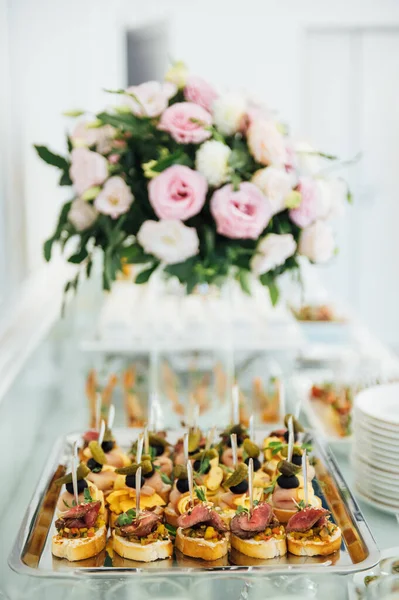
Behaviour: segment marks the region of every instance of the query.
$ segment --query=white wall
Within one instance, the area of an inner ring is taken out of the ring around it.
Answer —
[[[200,0],[147,0],[72,0],[65,2],[50,0],[13,0],[10,4],[12,86],[16,129],[19,133],[20,175],[24,187],[27,234],[27,251],[30,269],[41,260],[40,242],[49,234],[64,192],[55,189],[56,175],[39,162],[30,146],[34,142],[47,142],[60,151],[63,147],[63,131],[68,122],[59,117],[63,109],[79,107],[99,108],[107,99],[100,90],[105,87],[120,87],[125,81],[123,29],[154,21],[168,20],[170,29],[170,56],[187,61],[193,71],[225,86],[246,88],[258,94],[290,124],[294,133],[310,137],[325,147],[346,157],[360,150],[364,152],[364,161],[352,170],[350,177],[361,198],[341,232],[343,251],[329,274],[337,292],[353,302],[362,315],[387,341],[394,342],[398,331],[390,326],[396,315],[396,300],[399,296],[399,283],[393,257],[399,253],[399,246],[394,225],[399,219],[399,207],[395,193],[396,135],[399,125],[398,103],[398,39],[394,28],[399,26],[399,3],[395,0],[300,0]],[[382,110],[385,118],[378,136],[378,125],[371,130],[367,123],[377,123]],[[356,59],[358,31],[362,34],[361,57]],[[387,311],[380,310],[381,301],[391,297]],[[378,202],[383,202],[387,215],[383,220]],[[370,194],[370,189],[381,190],[381,195]],[[390,160],[384,161],[385,147]],[[363,117],[353,122],[358,112]],[[391,32],[377,28],[390,27]]]

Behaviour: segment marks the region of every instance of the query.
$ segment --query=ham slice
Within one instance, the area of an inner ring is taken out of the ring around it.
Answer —
[[[265,530],[268,525],[273,519],[273,511],[271,506],[267,503],[261,503],[253,509],[252,514],[244,513],[234,516],[230,524],[231,531],[238,537],[242,539],[249,539],[258,533],[260,533]]]
[[[304,532],[310,529],[318,523],[323,517],[325,518],[329,513],[329,511],[323,508],[308,507],[303,510],[299,511],[290,518],[287,524],[286,528],[287,532],[293,531],[300,532]]]
[[[208,507],[202,504],[198,504],[189,512],[179,516],[177,521],[178,527],[185,529],[200,524],[205,524],[214,527],[217,531],[222,532],[227,531],[227,526],[217,513]]]
[[[146,511],[140,514],[140,517],[134,521],[131,525],[126,525],[120,528],[120,532],[123,537],[133,536],[140,537],[145,537],[149,535],[161,521],[161,517],[153,512]]]

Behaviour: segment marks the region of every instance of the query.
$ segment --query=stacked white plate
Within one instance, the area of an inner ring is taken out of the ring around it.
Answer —
[[[355,485],[358,495],[365,501],[377,508],[390,513],[399,514],[399,383],[393,383],[369,388],[360,392],[355,398],[353,414],[353,435],[352,458]]]

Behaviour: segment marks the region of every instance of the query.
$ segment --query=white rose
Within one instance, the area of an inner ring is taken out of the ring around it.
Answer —
[[[228,170],[228,161],[232,150],[224,143],[214,140],[210,140],[201,145],[196,154],[196,168],[206,179],[209,184],[213,186],[219,186],[227,180]]]
[[[98,217],[98,213],[94,207],[89,203],[81,199],[75,199],[72,203],[68,215],[68,219],[70,223],[74,226],[76,230],[80,232],[85,230],[91,227],[94,223]]]
[[[129,87],[126,91],[127,95],[125,97],[126,103],[131,109],[134,115],[141,117],[158,117],[168,106],[168,101],[177,91],[177,87],[170,83],[166,84],[162,84],[156,81],[150,81],[140,85]]]
[[[78,121],[70,136],[73,147],[89,147],[95,145],[97,152],[104,154],[110,152],[112,149],[112,140],[115,135],[115,129],[110,125],[105,125],[101,127],[90,127],[90,122],[86,121]]]
[[[294,148],[297,158],[297,167],[301,174],[310,176],[318,174],[324,168],[324,159],[318,154],[316,149],[312,145],[305,141],[300,141],[295,143]]]
[[[71,153],[71,159],[70,176],[76,190],[79,195],[83,194],[86,190],[94,186],[100,185],[108,178],[108,164],[106,159],[101,155],[96,152],[91,151],[86,148],[81,147],[79,148],[74,148]]]
[[[183,262],[187,259],[199,253],[199,239],[195,228],[188,227],[178,220],[167,220],[155,221],[149,220],[144,222],[139,231],[137,237],[140,244],[146,252],[153,255],[162,261],[167,264],[173,264]]]
[[[345,211],[345,207],[348,190],[347,185],[342,179],[316,179],[319,199],[319,218],[327,220],[342,217]]]
[[[299,253],[307,257],[312,261],[316,263],[324,263],[331,259],[334,253],[335,246],[335,242],[332,230],[325,222],[319,220],[303,230],[301,233],[298,246]]]
[[[288,258],[294,254],[297,246],[292,234],[268,234],[259,242],[257,249],[257,253],[251,260],[251,270],[257,275],[261,275],[270,271],[281,265],[283,265],[287,258]]]
[[[273,214],[280,212],[286,208],[285,200],[292,190],[295,184],[295,177],[281,168],[271,166],[266,168],[257,170],[252,178],[252,182],[258,187],[269,200],[272,206]]]
[[[165,81],[173,84],[177,86],[177,88],[181,89],[185,87],[189,72],[187,67],[183,61],[177,61],[170,67],[165,76]]]
[[[96,198],[94,203],[96,208],[100,213],[108,215],[115,219],[128,211],[134,199],[134,197],[129,187],[122,178],[118,176],[114,176],[108,180],[101,191]]]
[[[218,97],[213,104],[213,116],[215,125],[222,134],[227,135],[231,135],[237,132],[241,127],[247,108],[246,99],[241,95],[234,93],[228,93]]]
[[[288,159],[285,139],[275,122],[270,120],[256,120],[251,123],[247,133],[247,141],[249,149],[254,158],[261,164],[266,165],[284,166]]]

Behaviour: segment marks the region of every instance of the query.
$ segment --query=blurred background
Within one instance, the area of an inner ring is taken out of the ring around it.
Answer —
[[[339,234],[340,253],[331,266],[322,269],[321,276],[333,293],[350,305],[381,339],[394,346],[397,342],[399,323],[396,312],[399,284],[396,261],[399,249],[396,166],[399,123],[397,104],[399,80],[399,4],[394,0],[317,2],[310,0],[276,2],[249,0],[243,6],[240,2],[203,0],[200,7],[184,0],[138,1],[71,0],[67,2],[44,0],[1,0],[1,99],[0,294],[3,310],[20,285],[43,267],[42,243],[52,229],[64,192],[56,187],[56,176],[36,157],[32,143],[46,143],[60,153],[64,150],[64,132],[71,123],[60,114],[68,108],[98,109],[109,101],[103,88],[117,88],[161,77],[172,60],[183,59],[193,72],[225,87],[250,89],[278,112],[296,135],[348,161],[361,153],[361,159],[342,173],[350,182],[355,202],[341,226]]]

